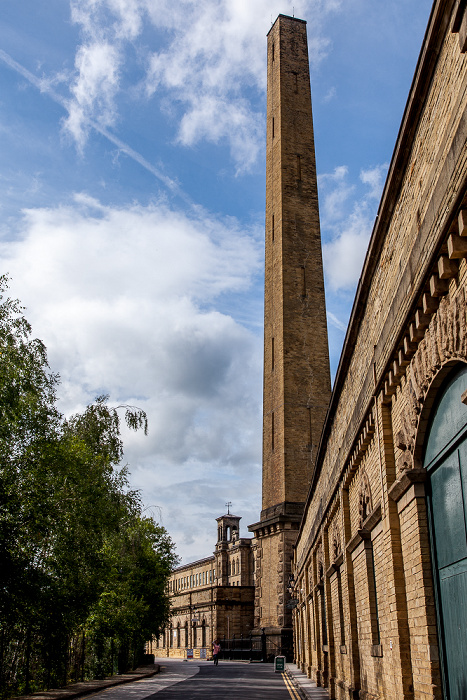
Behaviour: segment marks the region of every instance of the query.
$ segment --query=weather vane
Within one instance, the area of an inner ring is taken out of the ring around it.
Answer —
[[[226,514],[230,515],[230,508],[232,505],[232,503],[230,501],[225,504],[226,505],[228,509],[228,513]]]

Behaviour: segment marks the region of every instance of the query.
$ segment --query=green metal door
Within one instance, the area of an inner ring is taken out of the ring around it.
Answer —
[[[462,394],[467,388],[467,367],[463,366],[448,379],[433,415],[426,446],[424,464],[428,471],[429,477],[427,493],[429,510],[429,520],[435,581],[438,625],[445,699],[453,700],[466,700],[467,696],[467,473],[467,407],[461,401]]]

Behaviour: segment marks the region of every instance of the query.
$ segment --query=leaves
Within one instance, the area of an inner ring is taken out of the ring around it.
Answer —
[[[6,297],[7,279],[0,276],[0,587],[0,611],[2,687],[12,693],[28,692],[32,677],[37,688],[63,682],[71,671],[66,662],[68,649],[74,649],[81,676],[85,666],[92,672],[102,673],[107,651],[117,645],[120,667],[127,666],[131,655],[134,659],[146,639],[158,633],[168,614],[166,583],[175,561],[172,542],[166,532],[151,518],[143,517],[139,493],[129,490],[127,468],[119,466],[124,453],[120,432],[120,412],[130,429],[147,431],[147,418],[145,412],[133,406],[108,406],[108,396],[101,396],[81,413],[65,419],[56,407],[59,379],[48,367],[46,349],[41,341],[31,338],[31,329],[18,302]]]

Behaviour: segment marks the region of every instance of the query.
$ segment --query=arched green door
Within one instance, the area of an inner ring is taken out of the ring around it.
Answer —
[[[467,700],[467,406],[462,403],[461,396],[467,389],[467,366],[463,365],[450,375],[443,389],[433,414],[426,444],[424,463],[429,475],[427,492],[433,567],[435,580],[438,626],[445,698],[452,700]]]

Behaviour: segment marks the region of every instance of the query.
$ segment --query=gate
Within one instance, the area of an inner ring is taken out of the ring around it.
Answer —
[[[253,661],[260,662],[264,660],[263,657],[262,640],[261,636],[256,636],[250,635],[246,637],[241,636],[236,638],[235,635],[230,639],[224,638],[220,640],[221,650],[219,658],[224,660],[243,661]]]
[[[220,640],[221,650],[219,658],[225,660],[259,662],[268,662],[273,663],[276,656],[285,656],[288,661],[292,659],[293,650],[292,643],[292,635],[283,633],[282,636],[274,635],[269,635],[265,633],[259,635],[252,635],[236,637],[234,636],[230,639],[224,638]]]

